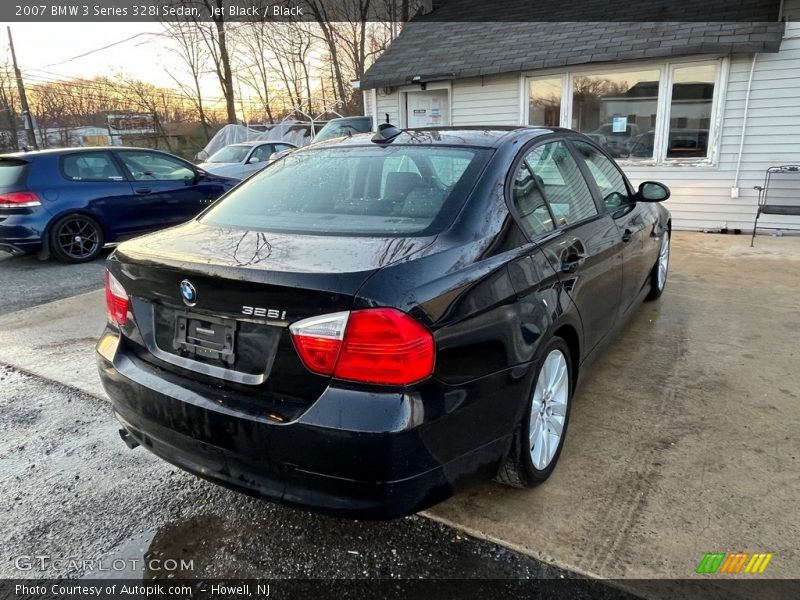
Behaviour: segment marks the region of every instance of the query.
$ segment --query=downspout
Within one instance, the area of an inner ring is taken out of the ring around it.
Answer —
[[[373,130],[373,131],[377,132],[379,123],[378,119],[377,106],[377,88],[373,88],[371,93],[372,105]]]
[[[758,56],[758,53],[754,53],[752,62],[746,91],[743,118],[740,140],[740,145],[738,155],[734,181],[731,196],[738,199],[738,191],[744,144],[749,110],[749,106],[754,72]]]

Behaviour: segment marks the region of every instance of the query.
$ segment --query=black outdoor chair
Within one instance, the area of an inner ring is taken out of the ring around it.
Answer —
[[[797,175],[800,183],[800,165],[785,165],[771,167],[766,170],[764,182],[763,186],[753,186],[759,193],[757,212],[755,218],[751,240],[751,247],[753,247],[756,234],[758,219],[762,214],[781,215],[800,215],[800,203],[796,204],[774,204],[770,202],[769,195],[770,185],[774,174]],[[781,229],[773,227],[762,227],[762,229]]]

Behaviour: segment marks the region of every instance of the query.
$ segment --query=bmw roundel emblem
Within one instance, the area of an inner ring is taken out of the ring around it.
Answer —
[[[182,297],[185,304],[191,307],[195,305],[197,300],[197,292],[194,286],[191,282],[187,280],[183,280],[180,284],[180,292]]]

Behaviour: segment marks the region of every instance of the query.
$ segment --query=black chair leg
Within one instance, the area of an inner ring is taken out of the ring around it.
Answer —
[[[757,211],[754,223],[752,235],[751,240],[751,247],[754,247],[754,239],[756,235],[756,232],[757,222],[760,215],[760,207]]]

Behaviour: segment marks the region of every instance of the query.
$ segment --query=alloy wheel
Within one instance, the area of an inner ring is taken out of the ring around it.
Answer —
[[[548,467],[556,453],[563,433],[567,412],[567,404],[569,400],[569,368],[566,358],[560,349],[554,349],[546,356],[534,388],[529,428],[529,445],[532,463],[536,469],[543,470]]]
[[[657,283],[659,290],[662,290],[665,286],[669,262],[669,250],[670,238],[669,234],[665,232],[662,242],[658,260]]]
[[[95,224],[87,219],[79,217],[75,217],[63,222],[60,226],[56,234],[56,240],[64,254],[70,258],[75,259],[84,259],[96,253],[100,244],[100,233]]]

